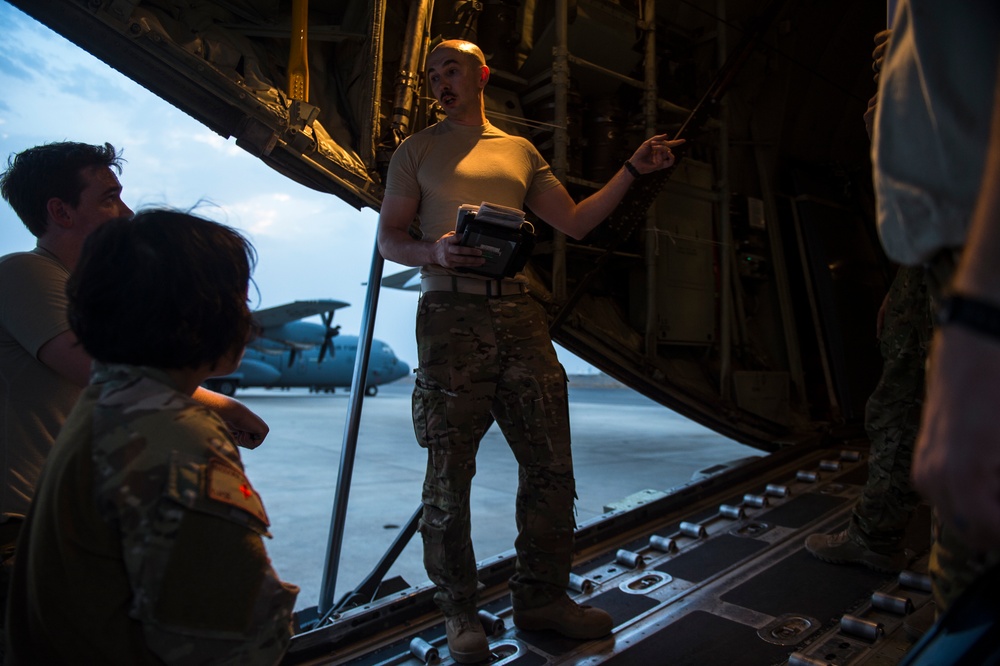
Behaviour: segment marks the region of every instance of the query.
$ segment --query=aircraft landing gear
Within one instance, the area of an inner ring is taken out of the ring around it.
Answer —
[[[365,395],[369,397],[373,397],[377,395],[378,391],[378,387],[374,385],[371,385],[365,388]]]
[[[229,379],[213,382],[214,386],[209,387],[228,397],[232,397],[235,393],[238,386],[238,382],[234,380],[227,380]]]

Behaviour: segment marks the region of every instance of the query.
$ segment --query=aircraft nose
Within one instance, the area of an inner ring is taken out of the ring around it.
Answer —
[[[411,371],[410,365],[398,359],[393,371],[394,379],[402,378],[408,375]]]

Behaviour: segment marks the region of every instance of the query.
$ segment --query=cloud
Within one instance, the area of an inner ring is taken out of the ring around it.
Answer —
[[[347,255],[340,258],[343,262],[360,268],[364,262],[364,257],[356,249],[358,243],[370,244],[374,239],[375,220],[373,214],[360,213],[351,209],[346,212],[337,200],[324,201],[319,197],[311,198],[291,197],[287,195],[272,194],[254,196],[243,203],[229,208],[232,217],[239,220],[239,226],[277,251],[291,251],[301,255],[321,252],[327,255]]]
[[[347,334],[359,331],[374,251],[377,214],[369,208],[358,211],[335,196],[310,189],[291,180],[158,97],[8,5],[0,1],[0,29],[5,38],[0,60],[0,85],[6,85],[1,111],[0,158],[40,143],[66,139],[96,143],[108,141],[123,150],[127,161],[122,177],[124,199],[130,206],[167,205],[185,209],[198,205],[198,213],[244,231],[256,247],[260,259],[255,274],[263,307],[306,298],[337,298],[353,304],[336,316]],[[413,332],[417,294],[386,289],[381,295],[374,333],[409,363],[417,359]],[[7,205],[0,202],[0,255],[32,248],[34,240]],[[387,262],[385,276],[404,268]],[[575,359],[561,352],[564,363],[573,364]]]
[[[30,82],[36,79],[36,73],[31,69],[23,65],[20,58],[16,59],[11,57],[12,55],[16,57],[22,54],[5,51],[0,53],[0,75],[20,80],[26,82]],[[8,82],[5,86],[11,85]]]
[[[51,104],[61,95],[83,100],[115,103],[128,102],[130,95],[120,82],[120,76],[108,66],[6,3],[0,3],[0,28],[4,35],[4,48],[0,56],[0,76],[14,79],[23,85],[17,87],[10,81],[4,83],[5,88],[19,90],[26,84],[46,90],[46,103]]]
[[[99,102],[103,104],[129,104],[134,98],[134,94],[108,75],[114,72],[104,64],[100,66],[107,68],[107,72],[102,71],[96,64],[92,65],[88,63],[88,66],[75,65],[67,68],[53,68],[49,73],[53,86],[63,94],[92,102]]]
[[[223,154],[231,156],[242,155],[246,155],[246,151],[239,147],[234,143],[224,138],[219,134],[206,130],[186,137],[193,141],[205,144]]]

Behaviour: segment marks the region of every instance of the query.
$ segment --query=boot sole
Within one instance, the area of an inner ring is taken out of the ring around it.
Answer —
[[[456,652],[449,647],[449,653],[451,657],[455,662],[465,664],[473,664],[485,661],[492,657],[492,653],[489,648],[481,652]]]
[[[515,626],[520,630],[533,632],[544,631],[553,631],[565,637],[580,640],[595,640],[606,636],[610,634],[613,627],[602,633],[592,632],[575,631],[555,623],[542,620],[530,620],[520,619],[515,615],[513,621]]]
[[[894,567],[890,565],[881,565],[862,559],[855,559],[831,557],[823,555],[810,551],[813,556],[820,560],[828,563],[840,565],[844,564],[849,565],[857,565],[862,566],[879,573],[894,574],[899,573],[903,567]]]

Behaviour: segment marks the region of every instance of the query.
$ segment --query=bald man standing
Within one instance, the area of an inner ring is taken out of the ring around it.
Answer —
[[[379,249],[387,260],[421,268],[421,292],[416,325],[419,363],[413,397],[414,428],[418,443],[428,451],[421,525],[426,570],[437,587],[435,599],[445,616],[450,656],[459,663],[473,663],[490,658],[489,644],[477,616],[477,566],[472,544],[469,500],[479,442],[495,419],[518,461],[516,572],[510,581],[514,625],[525,631],[553,630],[572,639],[591,640],[611,633],[613,619],[603,610],[576,604],[566,594],[573,553],[575,484],[570,446],[566,376],[553,347],[544,310],[528,293],[528,281],[522,274],[490,278],[461,270],[485,265],[482,250],[462,245],[454,229],[458,206],[485,202],[522,210],[526,206],[543,221],[579,240],[610,214],[637,177],[673,165],[672,147],[681,144],[660,134],[643,143],[603,188],[577,204],[530,141],[507,134],[488,123],[483,92],[491,74],[481,50],[470,42],[450,39],[435,46],[426,65],[430,89],[447,118],[405,140],[391,158],[378,229]],[[408,231],[419,216],[419,240]]]

